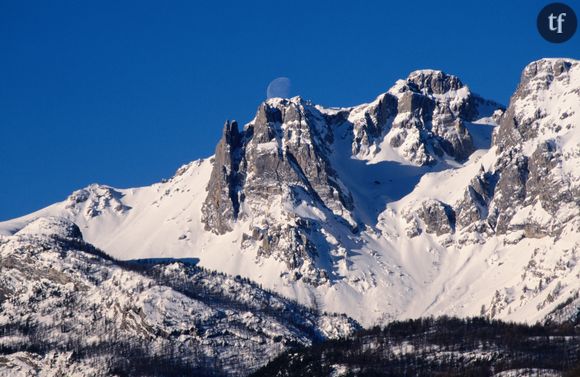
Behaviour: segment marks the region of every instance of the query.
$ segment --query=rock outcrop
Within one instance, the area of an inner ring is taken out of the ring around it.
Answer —
[[[433,70],[413,71],[406,80],[400,80],[387,92],[368,105],[355,108],[350,116],[354,129],[353,154],[364,157],[380,151],[380,144],[385,138],[392,148],[396,149],[403,159],[417,165],[428,165],[433,164],[446,155],[458,161],[464,161],[474,150],[473,140],[466,128],[465,124],[484,117],[491,117],[496,109],[502,110],[501,106],[493,101],[485,100],[473,93],[455,76]]]
[[[216,148],[214,159],[214,165],[219,168],[213,169],[208,186],[208,196],[202,208],[202,212],[205,222],[205,229],[213,232],[217,234],[222,234],[232,230],[231,225],[231,221],[236,220],[239,214],[240,200],[240,183],[242,178],[239,173],[239,166],[242,156],[242,134],[239,133],[237,122],[231,122],[227,121],[224,126],[223,136]]]
[[[490,171],[474,178],[466,190],[464,200],[457,204],[458,225],[468,231],[474,230],[502,234],[520,231],[524,237],[537,238],[548,236],[558,236],[571,220],[577,223],[580,212],[579,171],[572,168],[580,155],[577,137],[578,124],[572,123],[580,101],[580,89],[572,83],[572,75],[580,75],[580,62],[564,59],[545,59],[532,63],[524,69],[518,88],[512,97],[509,106],[501,118],[499,126],[492,142],[497,151],[497,157]]]
[[[294,209],[304,202],[319,210],[321,223],[327,217],[331,217],[354,232],[357,226],[351,212],[354,206],[351,194],[341,182],[329,159],[330,149],[333,139],[333,130],[328,126],[326,117],[314,107],[299,97],[290,99],[271,99],[261,104],[253,121],[239,131],[235,123],[226,123],[223,136],[216,150],[214,169],[207,187],[208,194],[203,206],[203,219],[206,229],[218,234],[230,232],[238,219],[249,219],[249,228],[245,230],[244,243],[256,245],[259,256],[275,258],[284,262],[292,270],[304,269],[297,274],[298,278],[305,276],[313,281],[326,281],[325,274],[313,267],[317,252],[312,235],[320,226],[315,220],[301,217]],[[290,203],[287,209],[284,203]]]
[[[347,128],[352,134],[351,152],[355,159],[370,159],[384,148],[390,148],[409,164],[418,166],[431,165],[448,158],[463,162],[474,150],[472,138],[465,124],[482,117],[491,117],[493,112],[502,106],[473,94],[457,77],[438,71],[425,70],[411,73],[406,80],[399,80],[394,87],[371,103],[348,109],[323,109],[297,97],[290,99],[270,99],[260,105],[254,119],[239,131],[236,122],[226,122],[222,138],[216,149],[213,168],[202,210],[202,220],[207,230],[219,235],[231,232],[239,223],[242,234],[242,247],[256,249],[259,258],[272,258],[284,262],[291,272],[288,276],[316,284],[328,282],[333,271],[324,260],[330,254],[339,254],[333,234],[356,233],[367,226],[357,214],[354,198],[334,167],[333,155],[337,130]],[[430,202],[422,208],[419,217],[426,225],[428,233],[442,234],[452,232],[455,227],[455,212],[450,206],[441,202]]]

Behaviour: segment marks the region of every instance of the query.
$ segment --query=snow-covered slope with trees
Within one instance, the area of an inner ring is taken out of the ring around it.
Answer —
[[[75,192],[68,199],[27,216],[0,224],[0,234],[12,235],[38,217],[58,216],[77,223],[86,240],[121,260],[165,257],[198,258],[201,266],[250,279],[309,306],[347,314],[367,325],[387,320],[436,314],[475,315],[529,322],[578,313],[580,230],[580,62],[570,59],[543,59],[527,66],[507,109],[475,94],[455,76],[432,70],[415,71],[370,103],[350,108],[324,108],[297,97],[289,99],[270,99],[260,105],[254,119],[239,130],[236,122],[227,122],[214,156],[182,166],[171,179],[146,187],[124,190],[96,184]]]
[[[37,375],[40,371],[42,376],[181,375],[246,375],[288,347],[351,334],[360,325],[342,315],[321,314],[263,289],[245,279],[208,271],[179,261],[153,264],[115,261],[83,239],[79,227],[61,218],[39,218],[15,234],[0,239],[0,375],[19,376]]]
[[[333,340],[304,349],[287,351],[256,372],[250,377],[299,377],[396,376],[429,377],[433,376],[530,377],[574,377],[580,374],[580,337],[572,326],[534,326],[486,320],[480,317],[464,319],[442,317],[437,319],[429,318],[392,322],[383,328],[375,327],[361,331],[345,339]]]

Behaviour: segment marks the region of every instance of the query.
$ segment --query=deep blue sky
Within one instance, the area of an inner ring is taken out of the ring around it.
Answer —
[[[367,1],[361,2],[315,1],[227,1],[213,2],[175,1],[0,1],[0,220],[22,215],[65,198],[72,191],[95,182],[121,187],[147,185],[169,176],[183,163],[212,154],[225,119],[251,120],[269,82],[280,75],[292,78],[293,92],[322,105],[343,106],[367,102],[415,69],[434,68],[458,75],[476,92],[506,103],[516,85],[522,68],[530,61],[546,56],[579,57],[580,35],[560,46],[544,42],[535,29],[536,14],[547,1]],[[568,3],[580,13],[577,1]]]

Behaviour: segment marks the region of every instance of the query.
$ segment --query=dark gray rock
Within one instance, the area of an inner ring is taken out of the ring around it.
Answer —
[[[432,98],[423,94],[423,93],[413,91],[414,87],[410,86],[408,91],[405,91],[399,98],[397,108],[397,112],[402,113],[409,112],[422,119],[429,120],[431,119],[433,111],[436,105],[436,101]]]
[[[400,83],[391,91],[397,98],[397,113],[408,115],[399,117],[392,124],[392,130],[388,136],[390,145],[396,148],[403,147],[402,153],[405,158],[414,163],[421,165],[427,165],[435,163],[445,153],[458,161],[462,161],[468,158],[474,150],[473,140],[465,126],[465,122],[470,122],[485,116],[491,116],[495,110],[503,108],[495,102],[485,100],[474,94],[456,77],[440,71],[417,71],[410,74],[405,83]]]
[[[417,90],[429,94],[444,94],[451,90],[458,90],[464,86],[462,82],[455,76],[449,75],[441,71],[433,70],[420,70],[412,73],[407,80],[408,83]]]
[[[224,126],[223,135],[216,148],[214,160],[214,167],[207,188],[208,194],[202,208],[202,217],[205,224],[205,229],[218,234],[223,234],[231,230],[231,222],[236,220],[239,214],[241,176],[238,170],[241,161],[243,150],[242,139],[243,135],[239,132],[237,122],[231,122],[227,121]]]
[[[352,151],[355,155],[360,153],[364,150],[368,150],[371,145],[379,143],[390,128],[390,123],[397,112],[397,98],[389,93],[385,93],[365,109],[363,121],[354,125],[354,134]]]
[[[493,197],[497,181],[498,175],[487,172],[482,167],[478,176],[473,178],[466,190],[463,199],[456,208],[458,214],[457,219],[458,226],[466,227],[472,224],[485,219],[488,217],[489,210],[488,206]]]
[[[287,209],[268,211],[273,203],[283,208],[284,203],[299,203],[304,201],[328,218],[333,218],[348,229],[357,229],[351,213],[354,208],[352,195],[345,188],[329,160],[330,146],[334,138],[332,129],[327,123],[328,119],[314,107],[299,98],[288,100],[270,100],[260,105],[254,120],[240,133],[236,126],[227,122],[221,142],[217,146],[212,174],[207,188],[208,194],[202,209],[202,219],[207,229],[219,234],[231,231],[236,220],[246,218],[252,221],[255,230],[243,237],[243,245],[256,244],[259,257],[271,257],[283,261],[290,270],[300,272],[293,275],[315,284],[324,283],[326,271],[316,269],[317,250],[312,238],[321,238],[316,220],[304,219]]]
[[[554,216],[563,203],[572,202],[574,198],[566,183],[559,180],[552,173],[562,161],[562,156],[560,151],[553,139],[539,144],[529,159],[529,164],[530,170],[527,185],[527,190],[528,196],[526,200],[530,204],[538,200],[546,211]]]
[[[526,182],[529,174],[528,165],[528,158],[520,154],[513,154],[496,172],[499,178],[494,195],[492,208],[490,212],[488,221],[494,228],[496,233],[501,234],[505,234],[510,228],[510,222],[516,213],[518,207],[521,207],[526,197]]]
[[[543,127],[554,128],[559,125],[542,124],[541,120],[548,114],[542,109],[537,109],[532,113],[525,111],[518,112],[516,103],[521,102],[532,102],[537,99],[537,93],[541,90],[549,89],[554,81],[560,81],[569,82],[569,78],[568,72],[572,66],[570,62],[565,59],[559,59],[555,60],[542,60],[532,63],[525,68],[521,76],[520,82],[517,89],[510,99],[510,105],[501,118],[499,129],[493,140],[493,145],[497,146],[500,151],[519,145],[538,136],[539,127],[541,123]]]
[[[529,158],[515,148],[502,154],[496,163],[494,172],[483,173],[474,178],[466,190],[463,200],[458,203],[455,208],[458,214],[458,227],[472,229],[474,225],[480,228],[484,225],[497,234],[504,234],[515,231],[523,230],[527,238],[539,238],[545,236],[558,236],[565,224],[566,219],[555,220],[555,216],[561,207],[568,204],[573,206],[580,207],[580,198],[574,192],[569,182],[563,181],[560,175],[554,175],[554,171],[562,162],[562,155],[553,141],[541,142]],[[539,205],[553,218],[549,225],[534,223],[531,219],[516,222],[512,221],[517,212],[525,207],[533,207]],[[570,216],[575,215],[572,211]]]
[[[570,83],[569,71],[573,63],[565,59],[544,59],[528,65],[523,71],[519,85],[510,102],[509,106],[500,119],[500,125],[492,140],[497,149],[498,156],[491,173],[474,178],[465,193],[464,199],[457,204],[458,226],[470,230],[483,225],[497,234],[505,234],[516,231],[522,231],[525,237],[537,238],[547,236],[559,236],[567,221],[574,217],[580,207],[580,200],[577,187],[559,169],[566,162],[557,142],[541,136],[549,132],[556,134],[570,127],[566,124],[569,114],[565,113],[559,116],[561,122],[547,121],[546,116],[559,119],[538,104],[542,93],[550,93],[551,86],[557,81],[562,88]],[[550,217],[540,214],[540,220],[526,214],[543,209]],[[532,153],[523,151],[525,143],[537,143]],[[525,208],[525,212],[515,220],[515,215]],[[559,215],[560,209],[566,207],[570,209]]]
[[[333,140],[332,129],[328,128],[322,115],[314,108],[301,100],[297,102],[283,101],[276,107],[266,103],[261,105],[255,120],[249,127],[253,128],[253,136],[246,140],[244,159],[246,163],[244,175],[248,177],[245,181],[243,188],[245,200],[251,200],[252,195],[265,198],[273,194],[281,195],[287,187],[298,186],[303,187],[309,195],[331,211],[346,212],[354,208],[351,194],[340,187],[338,178],[328,159],[329,150],[328,146]]]
[[[455,212],[451,206],[438,200],[427,200],[423,202],[421,207],[418,212],[418,217],[426,224],[426,233],[434,233],[438,236],[454,232],[455,226]]]

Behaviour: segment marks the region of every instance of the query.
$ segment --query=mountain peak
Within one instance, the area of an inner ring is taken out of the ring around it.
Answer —
[[[579,64],[578,60],[562,58],[545,58],[529,63],[524,69],[521,76],[520,88],[528,84],[529,82],[538,80],[538,83],[534,85],[534,88],[540,89],[544,89],[555,79],[569,72],[572,67]]]
[[[439,70],[424,69],[422,70],[417,70],[410,73],[406,81],[410,84],[414,85],[421,92],[425,94],[443,94],[451,91],[460,89],[465,86],[457,76],[451,75]]]
[[[565,70],[567,71],[573,64],[578,64],[577,60],[569,58],[543,58],[529,63],[524,69],[524,73],[535,71],[535,72],[542,71],[550,71],[561,72]]]
[[[497,134],[493,143],[502,149],[519,145],[536,138],[546,139],[564,135],[575,129],[577,116],[578,88],[580,84],[580,61],[572,59],[556,58],[548,58],[535,61],[527,65],[522,72],[520,82],[517,89],[511,98],[510,103],[503,117]]]
[[[306,105],[310,104],[310,101],[303,99],[300,95],[289,98],[280,98],[278,97],[270,98],[264,101],[264,103],[270,106],[279,108],[280,107],[285,107],[292,104],[297,105]]]
[[[54,217],[41,217],[29,223],[15,234],[19,236],[30,235],[43,235],[51,237],[53,236],[67,238],[83,239],[82,233],[76,224],[69,220],[61,217]]]

